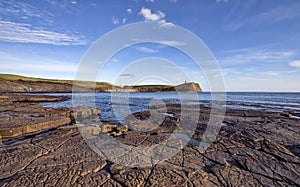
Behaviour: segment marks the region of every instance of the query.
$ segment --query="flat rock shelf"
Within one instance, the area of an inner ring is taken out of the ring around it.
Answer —
[[[172,157],[147,167],[126,167],[112,162],[94,152],[87,144],[82,137],[77,123],[84,123],[84,120],[79,122],[73,117],[81,118],[87,115],[99,118],[97,109],[80,109],[76,111],[72,109],[64,109],[44,108],[38,104],[31,104],[36,101],[40,102],[52,100],[56,102],[68,98],[41,96],[37,96],[2,94],[0,98],[1,102],[0,110],[2,143],[0,147],[0,186],[7,186],[300,186],[300,120],[284,113],[237,110],[227,110],[222,127],[216,139],[203,153],[191,142]],[[169,105],[168,114],[163,123],[150,130],[144,131],[134,131],[135,120],[140,119],[144,120],[149,118],[149,112],[134,113],[127,118],[128,131],[124,132],[117,140],[125,144],[135,146],[149,146],[163,141],[168,134],[172,133],[178,122],[181,105]],[[192,140],[197,141],[201,139],[201,135],[206,127],[210,109],[200,106],[202,113],[190,115],[200,115]],[[14,134],[5,134],[3,130],[12,130],[22,128],[21,132]],[[100,120],[93,120],[101,127]],[[151,120],[147,127],[151,126]],[[93,131],[95,136],[99,135]],[[33,128],[33,130],[23,130],[28,129]]]

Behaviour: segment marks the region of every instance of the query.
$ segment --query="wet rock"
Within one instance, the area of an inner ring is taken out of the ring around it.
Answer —
[[[189,136],[176,132],[185,124],[189,125],[189,119],[178,122],[176,118],[180,116],[179,106],[169,106],[168,112],[172,112],[175,116],[165,116],[162,122],[152,130],[147,132],[133,130],[125,132],[129,128],[125,126],[109,126],[112,133],[124,132],[122,136],[115,138],[103,133],[98,134],[103,127],[102,125],[92,125],[78,124],[73,128],[61,127],[13,140],[4,140],[0,148],[0,186],[7,186],[300,186],[300,180],[300,150],[299,146],[300,138],[300,124],[298,119],[293,119],[279,113],[256,112],[233,110],[228,110],[224,120],[232,125],[221,128],[215,140],[204,145],[195,143],[198,139],[203,140],[203,134],[207,128],[206,121],[209,117],[209,109],[202,108],[195,134]],[[1,123],[2,127],[15,126],[16,120],[13,125],[5,119],[17,119],[24,123],[18,123],[17,126],[38,122],[38,118],[49,118],[69,116],[68,110],[44,109],[40,106],[16,102],[18,105],[2,102],[0,110],[5,123]],[[91,134],[95,134],[89,142],[83,140],[80,131],[81,127]],[[141,121],[151,121],[148,123],[155,123],[147,113],[136,114]],[[99,151],[105,152],[104,156],[93,151],[92,146],[88,143],[101,144]],[[164,153],[172,153],[171,157],[163,158]],[[191,106],[190,115],[199,115],[193,111]],[[120,143],[117,145],[111,143],[108,139]],[[117,164],[110,160],[118,160],[121,164]],[[189,142],[187,146],[182,148],[184,142]],[[129,167],[126,163],[137,164]],[[170,137],[178,138],[170,142]],[[189,138],[195,142],[190,144]],[[36,111],[43,111],[43,115]]]
[[[45,108],[41,106],[43,105],[30,103],[31,102],[52,102],[63,101],[70,98],[66,97],[46,96],[30,95],[8,94],[2,94],[0,98],[3,102],[0,103],[0,135],[5,138],[9,138],[16,137],[22,135],[39,132],[41,131],[66,125],[70,125],[80,120],[87,119],[89,122],[91,118],[95,121],[99,121],[99,114],[100,110],[92,108],[78,108],[72,109],[62,108]]]

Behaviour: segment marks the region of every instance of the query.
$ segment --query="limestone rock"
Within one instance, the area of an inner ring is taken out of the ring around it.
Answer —
[[[174,130],[191,123],[189,119],[181,120],[179,125],[176,118],[180,115],[181,105],[168,106],[168,112],[174,113],[175,118],[167,117],[154,131],[145,132],[130,130],[125,126],[118,126],[109,124],[109,130],[116,133],[123,132],[123,136],[114,139],[105,132],[93,137],[95,145],[100,140],[103,146],[98,151],[108,150],[104,156],[98,155],[79,133],[81,128],[92,134],[99,134],[102,125],[94,125],[78,124],[71,128],[63,127],[50,129],[16,139],[9,139],[3,138],[0,147],[0,186],[7,186],[300,186],[300,149],[299,145],[300,139],[300,125],[299,120],[279,113],[233,110],[227,110],[224,121],[232,125],[220,127],[220,131],[214,142],[205,142],[210,146],[204,149],[201,143],[195,144],[202,141],[209,117],[209,108],[201,107],[201,113],[192,109],[196,106],[190,106],[190,115],[200,115],[195,134],[191,135],[194,141],[181,149],[180,137],[186,141],[189,137]],[[28,103],[16,102],[7,102],[7,97],[0,98],[4,102],[0,102],[0,121],[1,129],[11,127],[16,128],[43,121],[70,117],[69,109],[45,109],[41,106]],[[168,153],[174,151],[173,156],[166,158],[160,158],[162,153]],[[145,165],[129,166],[125,163],[139,163],[144,160]],[[134,114],[147,121],[147,113]],[[119,143],[116,150],[108,139]],[[111,162],[114,159],[120,159],[123,165]],[[169,137],[177,137],[179,141],[170,141]],[[163,143],[167,146],[162,147],[158,146]],[[154,146],[153,152],[149,151]],[[176,136],[171,136],[174,132]]]
[[[105,124],[103,124],[102,127],[102,132],[111,132],[115,130],[116,128],[117,130],[117,125]]]

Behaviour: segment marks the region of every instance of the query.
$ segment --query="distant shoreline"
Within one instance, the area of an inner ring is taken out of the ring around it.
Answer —
[[[103,82],[79,81],[64,80],[44,79],[27,77],[23,76],[8,74],[0,74],[0,93],[70,93],[74,92],[78,93],[87,92],[202,92],[201,86],[197,83],[191,82],[186,82],[182,84],[174,86],[172,85],[149,85],[127,86],[122,87],[113,85],[114,84]]]

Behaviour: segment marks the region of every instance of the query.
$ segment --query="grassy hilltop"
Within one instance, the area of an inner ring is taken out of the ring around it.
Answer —
[[[145,85],[129,86],[119,87],[107,82],[78,81],[74,82],[73,80],[64,80],[46,79],[30,77],[23,76],[10,74],[0,74],[0,92],[17,92],[21,93],[26,92],[32,93],[37,92],[73,92],[71,91],[80,92],[86,92],[90,91],[103,92],[176,92],[174,91],[190,92],[195,91],[200,92],[202,91],[198,83],[187,83],[176,86],[168,85]]]

